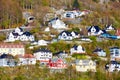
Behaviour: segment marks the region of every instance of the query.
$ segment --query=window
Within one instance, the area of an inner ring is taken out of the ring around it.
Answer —
[[[119,51],[117,50],[115,50],[115,56],[119,56]]]
[[[92,63],[89,64],[92,65]]]
[[[113,53],[113,50],[110,50],[110,53]]]
[[[71,17],[71,14],[66,14],[66,17]]]
[[[113,52],[109,54],[111,55],[115,54],[113,53]]]

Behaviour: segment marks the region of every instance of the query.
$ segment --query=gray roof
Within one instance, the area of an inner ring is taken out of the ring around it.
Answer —
[[[88,63],[92,60],[76,60],[76,65],[79,65],[79,62],[82,61],[82,65],[87,66],[90,64]],[[93,64],[96,65],[95,61],[93,61]]]
[[[46,53],[50,52],[51,54],[51,51],[45,48],[41,48],[37,50],[36,49],[35,53],[40,52],[48,52]]]
[[[63,60],[64,63],[66,63],[66,60],[62,58],[54,58],[50,60],[53,62],[55,62],[59,59]]]

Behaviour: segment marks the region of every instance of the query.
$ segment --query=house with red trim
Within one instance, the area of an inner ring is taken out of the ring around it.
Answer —
[[[0,43],[0,54],[5,54],[3,53],[8,54],[10,54],[14,56],[17,55],[24,55],[25,53],[25,49],[23,44],[21,43]]]
[[[117,29],[116,31],[116,35],[119,36],[120,36],[120,29]]]
[[[48,68],[53,69],[63,69],[67,68],[67,64],[65,60],[61,58],[53,58],[55,59],[50,59],[48,65],[47,63]]]
[[[19,59],[18,65],[35,65],[36,63],[36,58],[31,54],[24,54],[23,56],[19,56],[18,55]]]

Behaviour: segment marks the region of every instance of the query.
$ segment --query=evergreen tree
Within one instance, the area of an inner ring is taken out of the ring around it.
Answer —
[[[74,0],[73,5],[73,9],[79,9],[80,7],[78,0]]]

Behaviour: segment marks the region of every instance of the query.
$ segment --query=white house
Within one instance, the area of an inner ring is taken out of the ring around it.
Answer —
[[[62,16],[62,18],[69,18],[73,19],[79,16],[80,12],[81,11],[74,10],[72,11],[65,11],[65,12]]]
[[[58,35],[58,39],[61,40],[72,40],[73,38],[71,33],[67,31],[63,31]]]
[[[6,54],[10,54],[14,56],[17,55],[24,55],[25,53],[25,49],[23,44],[19,43],[0,43],[0,52],[1,54],[5,53]]]
[[[56,22],[52,24],[52,27],[55,29],[66,29],[66,24],[60,20],[59,19],[55,21]]]
[[[110,51],[110,55],[111,59],[120,59],[120,48],[118,47],[113,47],[109,49]]]
[[[35,41],[31,43],[31,45],[35,45],[42,46],[47,46],[49,42],[41,39],[42,40]]]
[[[34,41],[35,39],[33,35],[29,32],[25,31],[27,32],[25,32],[20,36],[20,40],[23,41]]]
[[[21,34],[22,36],[23,32],[23,29],[22,28],[18,28],[18,27],[10,33],[7,37],[6,41],[10,42],[8,41],[13,42],[15,42],[13,41],[19,40]]]
[[[22,35],[23,33],[23,29],[19,27],[18,29],[18,27],[12,32],[17,33],[19,34],[17,35]]]
[[[99,56],[104,56],[105,57],[106,56],[106,52],[102,49],[100,48],[96,48],[93,52],[93,53],[98,55]]]
[[[76,66],[75,64],[76,70],[76,71],[83,72],[91,71],[96,72],[96,62],[91,60],[76,60]]]
[[[80,36],[80,34],[76,33],[78,32],[72,31],[71,34],[73,38],[79,38]]]
[[[84,10],[80,12],[79,11],[79,16],[84,16],[90,13],[92,11],[88,10]]]
[[[67,27],[65,23],[59,19],[58,18],[54,20],[52,20],[48,23],[51,24],[52,28],[57,29],[66,29]]]
[[[34,55],[37,61],[38,60],[41,62],[48,62],[50,58],[51,60],[52,56],[52,52],[50,50],[43,48],[44,49],[40,49],[34,52]]]
[[[106,33],[97,26],[90,26],[88,29],[88,36],[92,36],[99,35],[103,33]]]
[[[34,37],[31,33],[26,31],[27,32],[23,32],[22,28],[17,28],[14,30],[8,35],[6,40],[4,41],[7,42],[13,42],[17,40],[24,41],[34,41]]]
[[[19,57],[19,61],[17,65],[35,65],[36,63],[36,58],[31,54],[26,54],[24,55]]]
[[[78,45],[74,45],[70,50],[71,55],[75,53],[80,54],[85,54],[86,53],[84,49],[81,45],[77,46]]]
[[[107,31],[111,31],[115,30],[115,29],[112,24],[110,25],[106,25],[105,30]]]
[[[54,53],[54,57],[55,56],[59,58],[67,58],[68,56],[68,54],[64,51],[60,51],[56,53]]]
[[[43,46],[47,46],[48,42],[44,40],[39,40],[38,43],[38,45]]]
[[[0,67],[4,67],[15,66],[16,64],[14,59],[11,59],[4,58],[0,59]]]
[[[116,61],[109,61],[111,62],[105,65],[105,69],[110,72],[119,71],[120,71],[120,64]]]
[[[50,28],[48,27],[47,28],[46,27],[44,31],[46,32],[49,32],[50,30]]]

